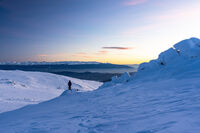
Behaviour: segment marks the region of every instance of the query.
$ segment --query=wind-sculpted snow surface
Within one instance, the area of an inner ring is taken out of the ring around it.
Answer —
[[[149,63],[144,63],[139,66],[138,71],[132,78],[133,79],[141,78],[144,79],[150,78],[150,79],[154,78],[158,79],[163,78],[168,78],[172,77],[173,78],[177,77],[181,77],[185,75],[186,73],[190,74],[189,73],[195,70],[199,71],[200,61],[200,40],[196,38],[192,38],[190,39],[184,40],[176,44],[171,48],[163,52],[159,55],[158,59],[150,61]]]
[[[13,71],[6,71],[0,70],[0,113],[3,112],[8,111],[22,107],[28,104],[35,104],[44,101],[49,100],[58,96],[65,90],[68,89],[67,86],[68,80],[71,80],[73,84],[72,87],[73,89],[83,91],[90,91],[98,88],[101,84],[102,83],[91,81],[81,80],[73,78],[61,76],[53,74],[37,72],[33,72]]]
[[[62,133],[64,132],[69,133],[124,133],[122,132],[131,133],[196,133],[200,131],[200,87],[199,82],[200,78],[195,77],[190,79],[171,79],[158,81],[131,83],[121,84],[107,88],[99,89],[92,92],[81,93],[67,92],[66,95],[61,96],[53,100],[35,105],[30,105],[16,111],[0,114],[0,133]]]
[[[128,82],[130,80],[130,76],[128,72],[123,73],[120,77],[114,76],[113,76],[111,81],[109,82],[104,83],[100,88],[103,88],[111,86],[118,84],[120,84]]]
[[[65,132],[70,133],[147,133],[198,133],[200,130],[200,83],[200,65],[198,51],[194,55],[192,51],[198,50],[198,44],[199,40],[192,38],[192,39],[184,41],[175,45],[174,48],[161,53],[158,59],[145,64],[141,65],[138,72],[133,76],[128,79],[128,83],[125,79],[122,83],[121,80],[113,79],[112,85],[105,86],[93,91],[81,93],[71,92],[67,91],[60,96],[52,100],[35,105],[30,105],[15,111],[0,114],[0,132],[13,133],[61,133]],[[196,50],[192,49],[196,46]]]

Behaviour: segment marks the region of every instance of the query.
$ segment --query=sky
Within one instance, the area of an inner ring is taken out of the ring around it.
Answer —
[[[0,0],[0,62],[9,62],[16,61],[20,62],[25,61],[94,61],[118,64],[136,64],[148,61],[152,59],[156,59],[161,52],[171,47],[176,43],[184,39],[200,36],[200,7],[199,9],[200,1],[198,0]]]

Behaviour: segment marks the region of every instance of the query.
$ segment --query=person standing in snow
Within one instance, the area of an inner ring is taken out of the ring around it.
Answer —
[[[71,89],[72,84],[70,80],[69,79],[68,86],[68,90],[72,90]]]

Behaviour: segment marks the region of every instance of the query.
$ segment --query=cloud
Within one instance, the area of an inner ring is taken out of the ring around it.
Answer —
[[[141,4],[142,4],[148,1],[149,0],[131,0],[126,2],[125,1],[124,5],[129,6],[135,6]]]
[[[81,58],[79,57],[84,58],[92,58],[91,55],[87,54],[89,53],[81,52],[76,53],[72,54],[73,57],[78,57]]]
[[[50,55],[45,54],[41,54],[37,56],[42,57],[46,57]]]
[[[76,53],[76,55],[87,55],[88,53],[83,52],[80,52]]]
[[[134,48],[131,47],[102,47],[102,49],[110,49],[123,50],[129,50]]]
[[[99,53],[97,54],[107,54],[109,52],[105,50],[101,50],[97,52]]]

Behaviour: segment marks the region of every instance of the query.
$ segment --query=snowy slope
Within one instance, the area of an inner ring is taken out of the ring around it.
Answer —
[[[28,104],[35,104],[44,101],[49,100],[58,96],[65,90],[67,89],[67,86],[68,80],[72,80],[73,86],[72,84],[73,89],[78,89],[81,91],[90,91],[98,88],[98,87],[102,84],[98,82],[81,80],[77,79],[53,74],[37,72],[33,72],[13,71],[6,71],[0,70],[0,112],[3,112],[12,110],[24,106]]]
[[[17,132],[24,133],[61,133],[65,132],[70,133],[74,133],[78,132],[83,133],[113,133],[124,133],[122,132],[131,133],[198,133],[200,130],[200,87],[199,82],[200,78],[194,78],[189,80],[187,79],[178,80],[174,79],[168,80],[164,80],[157,82],[134,83],[124,85],[120,85],[102,89],[99,89],[93,92],[73,94],[67,94],[69,95],[59,97],[53,100],[36,105],[32,105],[12,112],[0,114],[0,132],[13,133]]]
[[[66,92],[62,95],[52,100],[35,105],[30,105],[15,111],[0,114],[0,132],[13,133],[17,132],[24,133],[61,133],[65,132],[74,133],[124,133],[122,132],[131,133],[198,133],[200,130],[200,83],[199,85],[200,75],[199,40],[195,38],[190,38],[192,39],[182,41],[174,46],[173,48],[161,53],[158,59],[140,65],[139,70],[135,75],[131,76],[125,73],[121,78],[113,78],[113,81],[105,84],[97,90],[88,92],[81,93],[71,92],[73,93]]]

